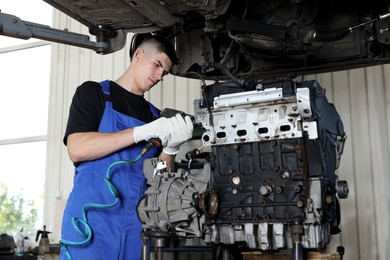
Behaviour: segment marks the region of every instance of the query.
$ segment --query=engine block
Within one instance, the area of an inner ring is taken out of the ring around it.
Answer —
[[[291,81],[273,81],[266,84],[258,82],[256,89],[248,91],[231,83],[217,83],[204,89],[203,99],[194,101],[194,115],[197,125],[204,127],[201,139],[203,146],[210,146],[207,158],[200,168],[191,167],[194,161],[200,163],[195,156],[190,156],[188,166],[172,172],[166,172],[157,159],[145,160],[144,171],[150,185],[145,197],[139,202],[138,211],[145,228],[157,231],[170,232],[181,237],[202,237],[206,243],[229,245],[239,244],[252,249],[266,250],[285,249],[296,249],[296,245],[308,249],[323,249],[330,241],[331,235],[339,232],[340,212],[338,198],[346,198],[348,194],[348,184],[344,181],[340,181],[336,172],[339,165],[346,137],[341,119],[335,108],[326,98],[324,91],[316,81],[295,82]]]

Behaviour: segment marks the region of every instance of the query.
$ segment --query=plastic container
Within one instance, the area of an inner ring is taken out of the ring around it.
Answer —
[[[17,246],[16,250],[16,254],[17,256],[21,256],[24,255],[24,240],[23,229],[22,227],[17,237],[17,241],[16,246]]]

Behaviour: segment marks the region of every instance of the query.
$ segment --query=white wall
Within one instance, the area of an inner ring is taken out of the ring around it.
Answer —
[[[390,214],[389,171],[390,77],[390,65],[386,65],[353,70],[309,76],[306,78],[318,80],[322,87],[326,88],[328,99],[333,101],[343,120],[345,129],[348,136],[339,172],[340,179],[347,179],[350,189],[349,199],[341,200],[342,220],[341,224],[342,234],[334,237],[330,250],[335,251],[335,246],[342,245],[346,248],[345,260],[386,260],[390,254],[390,231],[389,218]],[[129,62],[127,47],[120,51],[106,56],[101,56],[89,50],[62,45],[54,44],[52,56],[51,89],[51,96],[48,137],[47,177],[45,203],[45,220],[48,230],[54,231],[52,239],[58,242],[63,208],[72,185],[73,167],[68,158],[62,139],[66,124],[70,102],[76,87],[86,80],[94,80],[115,79],[126,69]],[[200,82],[176,77],[168,76],[161,85],[155,87],[146,97],[159,108],[170,107],[192,113],[192,100],[200,97]],[[53,28],[67,28],[71,31],[87,33],[86,29],[76,22],[55,11]]]
[[[340,179],[347,179],[350,186],[349,198],[341,201],[342,219],[341,225],[342,233],[340,237],[341,244],[346,247],[346,259],[359,259],[363,260],[370,259],[388,259],[390,254],[390,232],[389,219],[390,215],[389,198],[389,127],[390,65],[384,65],[312,76],[311,78],[318,80],[323,87],[327,88],[327,96],[335,105],[343,120],[345,129],[348,136],[339,172]]]

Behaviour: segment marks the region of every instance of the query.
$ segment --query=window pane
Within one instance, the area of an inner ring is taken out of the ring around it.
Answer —
[[[0,67],[1,75],[0,91],[2,98],[0,105],[0,119],[2,123],[0,130],[0,139],[6,139],[23,137],[27,136],[46,135],[47,131],[48,108],[48,104],[51,46],[45,46],[0,54]]]
[[[52,22],[52,7],[48,4],[41,0],[0,0],[0,4],[1,12],[7,14],[15,16],[19,18],[24,21],[32,22],[45,25],[51,26]],[[28,42],[37,41],[37,39],[30,38],[29,40],[23,40],[4,36],[0,34],[0,48],[17,45],[24,44]]]
[[[38,229],[42,229],[43,204],[46,152],[46,141],[19,144],[0,145],[0,159],[1,163],[0,180],[0,196],[7,192],[6,199],[0,201],[0,229],[2,233],[6,233],[10,235],[15,235],[23,227],[24,235],[34,235]],[[9,217],[11,213],[16,217]]]

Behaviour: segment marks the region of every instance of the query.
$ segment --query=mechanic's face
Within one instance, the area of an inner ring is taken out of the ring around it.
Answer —
[[[159,53],[154,50],[143,49],[139,49],[136,55],[137,63],[137,69],[136,74],[137,80],[136,80],[139,90],[143,92],[143,93],[147,91],[163,79],[164,76],[168,74],[171,67],[172,63],[169,58],[165,53]]]

